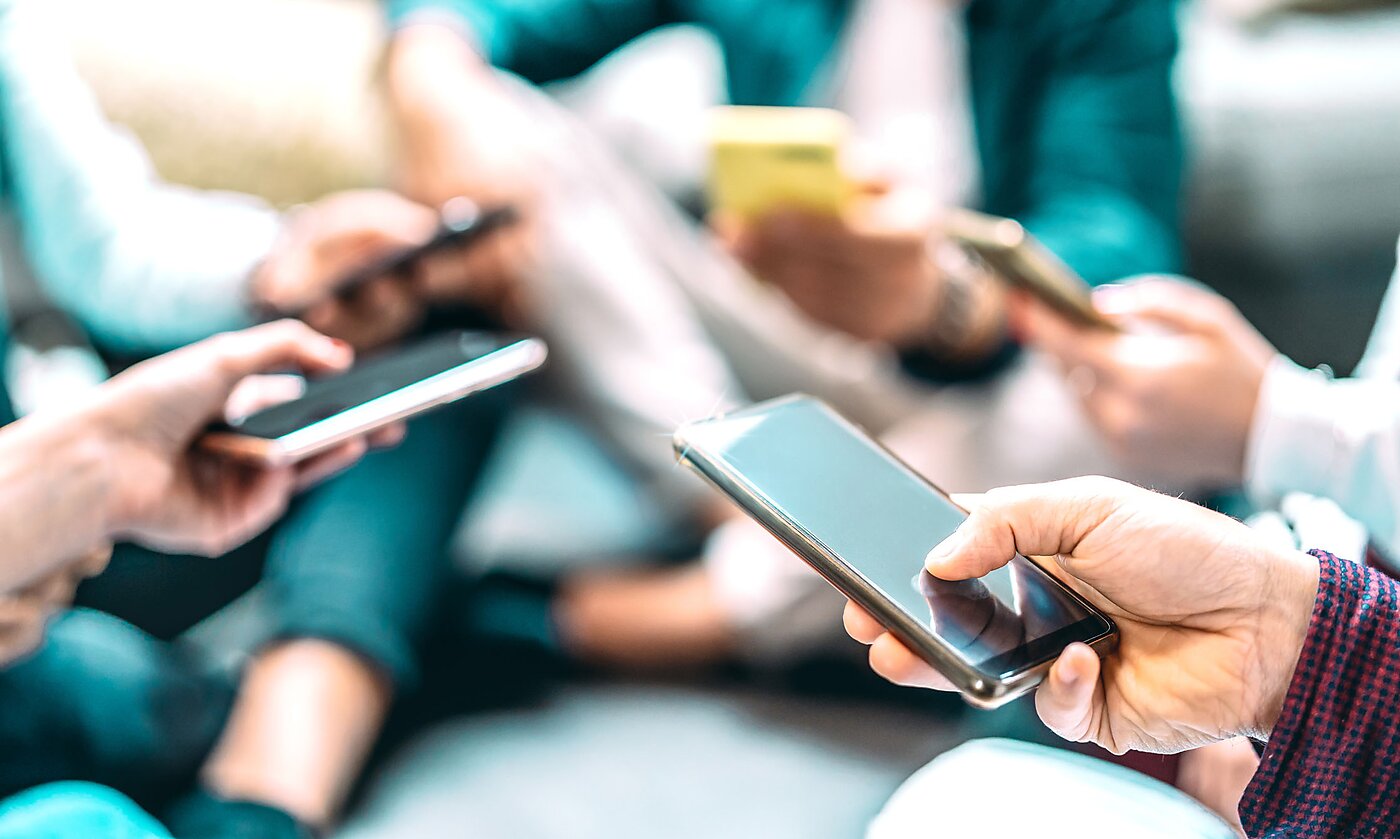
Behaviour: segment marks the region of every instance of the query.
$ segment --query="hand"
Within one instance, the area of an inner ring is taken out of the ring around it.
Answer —
[[[1194,284],[1160,277],[1098,290],[1094,304],[1126,330],[1121,333],[1075,327],[1041,304],[1026,299],[1018,317],[1018,331],[1025,341],[1058,359],[1082,398],[1086,411],[1116,456],[1126,464],[1146,469],[1159,480],[1198,482],[1206,486],[1233,486],[1242,482],[1246,446],[1265,371],[1277,352],[1223,297]]]
[[[502,87],[489,66],[479,58],[457,32],[431,24],[409,26],[397,33],[388,52],[386,78],[387,94],[398,139],[397,181],[406,195],[435,207],[461,195],[484,207],[511,204],[521,216],[518,222],[493,234],[466,253],[462,271],[436,274],[425,281],[424,290],[429,300],[470,303],[499,313],[507,322],[518,323],[524,315],[524,283],[537,264],[538,222],[545,154],[537,141],[539,130]]]
[[[226,406],[238,388],[243,409],[255,407],[286,392],[267,380],[244,384],[252,374],[295,367],[312,374],[342,371],[352,362],[351,349],[294,321],[281,321],[241,332],[222,335],[135,366],[100,389],[97,401],[80,415],[94,436],[106,441],[114,502],[107,528],[110,535],[137,540],[159,549],[219,555],[251,538],[280,516],[294,491],[353,463],[366,451],[367,441],[357,439],[294,467],[264,469],[237,463],[194,448],[193,443],[210,423],[225,416]],[[395,428],[380,437],[382,443],[401,431]]]
[[[1306,634],[1318,586],[1318,567],[1310,556],[1267,546],[1243,524],[1190,503],[1103,478],[1081,478],[1051,484],[1008,488],[958,500],[972,512],[958,531],[929,554],[928,572],[949,581],[977,578],[1008,563],[1015,554],[1056,557],[1049,567],[1116,622],[1121,636],[1117,650],[1103,661],[1084,644],[1071,644],[1056,661],[1036,697],[1037,710],[1050,729],[1073,741],[1092,741],[1112,751],[1174,752],[1239,735],[1267,738],[1279,714]],[[871,647],[870,662],[875,670],[896,683],[949,689],[951,685],[859,608],[848,604],[845,619],[849,634]]]
[[[426,310],[409,276],[383,276],[340,298],[337,286],[347,273],[396,251],[421,244],[434,235],[439,221],[437,212],[387,191],[363,190],[337,193],[288,216],[281,239],[251,279],[253,298],[274,312],[298,313],[315,329],[364,350],[384,344],[418,327]],[[453,270],[451,265],[424,265],[421,270],[439,273]],[[441,261],[444,256],[436,256],[423,262]]]
[[[24,589],[7,595],[0,595],[0,668],[36,650],[42,642],[47,621],[56,613],[71,604],[76,587],[83,579],[100,574],[110,560],[111,550],[110,546],[97,550],[33,583]]]
[[[759,278],[779,288],[811,319],[864,340],[883,341],[901,345],[915,343],[930,330],[941,289],[940,276],[928,252],[932,223],[929,213],[886,198],[863,199],[845,218],[789,210],[748,223],[719,215],[711,221],[730,252]]]

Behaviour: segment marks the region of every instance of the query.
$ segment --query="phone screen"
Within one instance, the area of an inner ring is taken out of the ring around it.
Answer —
[[[955,582],[937,579],[922,569],[927,552],[957,528],[966,515],[941,493],[821,403],[807,398],[779,402],[772,407],[697,424],[687,431],[687,442],[725,464],[728,472],[876,588],[898,608],[918,621],[973,667],[998,676],[1054,655],[1070,640],[1089,640],[1110,631],[1109,621],[1086,608],[1032,562],[1018,555],[1010,564],[979,579]]]
[[[415,345],[390,351],[380,356],[367,358],[344,374],[309,382],[302,398],[260,411],[230,426],[236,433],[267,439],[277,439],[352,408],[483,357],[512,344],[517,339],[492,333],[453,331],[426,339]]]

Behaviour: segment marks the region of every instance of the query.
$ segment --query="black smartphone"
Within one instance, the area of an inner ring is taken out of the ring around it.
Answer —
[[[234,423],[215,426],[200,439],[201,448],[272,467],[298,462],[346,441],[510,380],[541,367],[547,356],[546,344],[536,338],[455,329],[367,359],[343,374],[309,382],[302,397],[267,408]]]
[[[338,299],[346,299],[367,284],[377,279],[405,274],[419,260],[442,251],[467,247],[483,240],[497,231],[511,226],[520,220],[519,211],[513,205],[502,205],[483,209],[468,199],[458,198],[448,202],[443,207],[439,227],[430,239],[419,245],[397,250],[356,268],[339,278],[332,286]],[[306,313],[304,309],[279,312],[279,316],[300,317]]]
[[[967,515],[948,496],[831,408],[812,398],[798,395],[766,402],[717,418],[689,424],[678,430],[673,441],[679,459],[706,479],[953,683],[969,703],[982,708],[997,707],[1036,687],[1067,644],[1081,640],[1104,655],[1116,643],[1117,631],[1111,619],[1030,559],[1017,555],[1008,565],[979,579],[955,582],[936,579],[922,568],[927,553],[955,530]]]

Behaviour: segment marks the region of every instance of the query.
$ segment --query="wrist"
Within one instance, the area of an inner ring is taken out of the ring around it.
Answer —
[[[1294,550],[1278,550],[1269,548],[1265,557],[1266,581],[1253,638],[1258,696],[1253,704],[1253,717],[1239,733],[1261,740],[1268,739],[1281,713],[1307,638],[1319,586],[1319,565],[1313,556]]]
[[[59,491],[67,503],[58,507],[69,507],[79,514],[56,524],[54,535],[60,534],[61,554],[68,557],[84,554],[108,542],[120,531],[129,506],[124,487],[119,479],[121,455],[100,399],[59,415],[38,416],[16,423],[16,429],[22,435],[18,441],[34,462],[45,464],[46,474],[62,475],[66,485]]]
[[[1003,344],[1008,333],[1006,295],[1002,286],[965,259],[945,255],[945,248],[931,254],[926,262],[935,286],[932,302],[911,343],[940,358],[961,362],[974,362],[993,355]]]

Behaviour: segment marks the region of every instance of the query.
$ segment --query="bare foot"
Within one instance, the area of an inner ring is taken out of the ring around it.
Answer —
[[[330,642],[310,639],[285,642],[259,654],[245,673],[235,707],[216,748],[204,767],[202,778],[209,790],[222,798],[257,802],[283,809],[303,823],[324,829],[333,821],[377,734],[388,706],[390,692],[386,680],[359,657]]]
[[[555,606],[555,620],[564,648],[583,662],[606,667],[645,670],[670,670],[715,663],[731,655],[736,641],[704,567],[697,563],[682,568],[626,573],[590,574],[576,577],[562,585]]]

